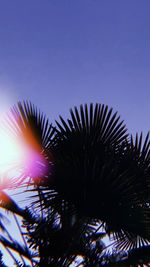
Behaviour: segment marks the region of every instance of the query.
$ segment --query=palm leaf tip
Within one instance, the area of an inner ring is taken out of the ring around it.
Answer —
[[[22,217],[23,213],[23,209],[20,208],[17,204],[8,194],[3,191],[0,191],[0,207],[6,209],[8,211],[13,212],[11,213],[16,213],[17,215],[21,215]]]

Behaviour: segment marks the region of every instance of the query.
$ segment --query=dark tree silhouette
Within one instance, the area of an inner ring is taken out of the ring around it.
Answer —
[[[28,259],[32,266],[46,267],[55,266],[89,266],[143,266],[144,262],[148,267],[149,257],[150,227],[150,165],[149,134],[143,139],[142,134],[137,134],[135,139],[127,133],[126,127],[120,117],[105,105],[98,104],[81,106],[70,110],[70,118],[64,120],[61,116],[55,126],[51,125],[44,115],[29,103],[19,104],[12,109],[10,126],[15,135],[19,133],[25,141],[42,155],[45,163],[37,161],[38,174],[36,178],[31,172],[27,174],[25,165],[19,180],[14,178],[11,185],[18,187],[18,185],[26,187],[26,191],[32,192],[34,197],[31,201],[31,205],[25,208],[21,208],[5,193],[1,191],[1,206],[15,214],[22,217],[24,230],[19,229],[24,241],[24,245],[19,244],[10,238],[6,240],[1,236],[0,240],[4,246],[18,252],[22,256],[22,261],[25,267],[24,257]],[[104,241],[107,235],[110,239],[112,250],[108,249]]]

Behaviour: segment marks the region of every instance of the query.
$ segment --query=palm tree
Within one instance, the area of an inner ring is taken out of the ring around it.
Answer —
[[[27,243],[39,257],[39,264],[32,262],[33,266],[45,267],[54,266],[69,266],[73,263],[77,266],[136,266],[148,262],[150,235],[150,211],[149,207],[150,199],[150,165],[149,134],[143,142],[142,134],[134,138],[127,133],[126,127],[118,115],[106,106],[100,104],[85,106],[81,105],[79,109],[75,108],[70,111],[70,118],[65,121],[62,117],[56,122],[56,126],[52,126],[46,118],[30,103],[18,103],[18,107],[13,107],[10,125],[15,134],[21,133],[22,137],[44,158],[44,162],[35,162],[38,173],[37,178],[31,171],[27,173],[24,168],[19,184],[27,185],[29,190],[35,193],[31,208],[26,208],[21,214],[26,232]],[[110,237],[116,252],[108,252],[102,241],[105,234]],[[74,263],[81,255],[81,262]],[[14,178],[13,183],[18,184]]]

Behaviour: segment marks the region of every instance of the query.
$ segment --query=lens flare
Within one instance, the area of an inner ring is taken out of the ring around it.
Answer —
[[[9,132],[8,133],[8,129],[6,129],[0,128],[0,173],[3,174],[16,165],[19,165],[24,157],[26,155],[24,155],[22,147],[18,140]]]
[[[19,118],[14,118],[11,114],[11,117],[9,117],[9,121],[5,120],[5,116],[1,121],[0,126],[0,187],[2,184],[7,186],[12,178],[22,177],[27,178],[38,178],[46,175],[47,169],[47,163],[45,157],[43,156],[42,149],[33,135],[31,130],[25,126],[23,133],[21,130],[22,125],[19,125]],[[18,125],[15,124],[17,120]],[[14,129],[12,128],[14,124]]]
[[[41,177],[45,175],[46,175],[48,169],[46,160],[43,154],[42,153],[42,149],[40,145],[38,143],[36,139],[33,134],[29,128],[28,127],[25,131],[24,137],[22,140],[22,146],[25,153],[24,161],[24,165],[23,172],[24,176],[29,177],[35,178],[37,177]]]

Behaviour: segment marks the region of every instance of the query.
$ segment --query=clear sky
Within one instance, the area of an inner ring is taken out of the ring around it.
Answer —
[[[0,105],[2,105],[5,99],[9,98],[10,104],[14,104],[18,100],[30,100],[36,105],[53,121],[60,114],[67,116],[70,107],[84,103],[97,102],[107,104],[117,110],[126,123],[130,132],[134,133],[142,131],[146,134],[149,129],[150,105],[149,107],[150,95],[150,0],[144,0],[31,0],[0,0]]]
[[[4,96],[11,93],[12,104],[19,99],[25,99],[30,100],[38,106],[43,112],[47,114],[52,121],[60,114],[66,116],[70,107],[87,102],[101,102],[109,105],[119,112],[127,124],[131,132],[140,131],[148,132],[149,128],[149,121],[150,109],[149,105],[150,91],[150,0],[143,0],[46,0],[1,0],[0,5],[0,90]]]

